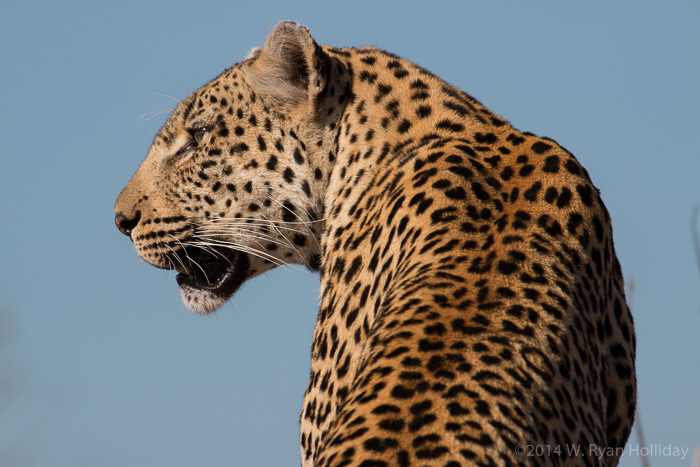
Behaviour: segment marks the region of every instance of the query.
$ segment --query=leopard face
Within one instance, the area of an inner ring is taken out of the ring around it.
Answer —
[[[117,228],[132,239],[138,255],[156,267],[175,270],[184,304],[198,313],[210,313],[228,300],[243,282],[276,266],[298,263],[320,272],[322,297],[312,345],[311,376],[302,407],[300,442],[303,465],[561,465],[601,462],[590,450],[573,459],[571,453],[543,458],[523,456],[516,446],[595,446],[609,448],[605,463],[615,465],[632,427],[636,400],[634,323],[626,305],[621,269],[614,250],[610,216],[587,172],[573,155],[550,139],[519,131],[474,99],[426,70],[391,53],[371,47],[352,49],[317,45],[305,27],[289,22],[278,25],[259,49],[184,100],[160,130],[144,162],[118,198],[114,211]]]
[[[276,266],[298,262],[316,271],[320,260],[320,240],[324,203],[323,194],[329,177],[328,160],[334,157],[322,119],[303,125],[293,120],[292,115],[307,112],[297,106],[292,110],[289,102],[294,96],[266,101],[259,96],[249,81],[261,78],[251,59],[236,65],[191,95],[179,105],[159,132],[140,168],[122,192],[115,207],[117,227],[130,237],[139,256],[155,267],[178,270],[177,280],[184,304],[195,312],[207,313],[215,310],[228,300],[243,282]],[[334,116],[335,110],[330,106],[323,117]],[[308,81],[309,77],[299,75],[295,79]]]

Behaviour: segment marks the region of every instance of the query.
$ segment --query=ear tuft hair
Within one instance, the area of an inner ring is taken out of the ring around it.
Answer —
[[[245,60],[253,59],[257,58],[260,54],[262,50],[262,47],[256,46],[251,48],[245,57]]]
[[[244,72],[251,85],[261,94],[270,96],[281,107],[297,107],[309,102],[313,102],[315,98],[325,87],[325,68],[321,59],[324,53],[310,35],[308,28],[295,22],[287,21],[278,24],[268,36],[263,47],[252,56],[253,62],[248,65]]]

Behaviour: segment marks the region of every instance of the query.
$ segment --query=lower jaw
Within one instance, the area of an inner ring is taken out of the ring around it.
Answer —
[[[192,288],[185,286],[180,286],[180,292],[181,298],[185,306],[192,311],[201,314],[207,314],[215,311],[228,301],[229,297],[215,294],[208,291]]]
[[[229,259],[230,263],[227,269],[215,283],[211,284],[205,284],[195,280],[191,280],[188,276],[178,275],[177,281],[180,288],[181,298],[185,306],[196,313],[204,314],[212,312],[216,310],[229,300],[247,278],[250,267],[250,260],[246,254],[239,252],[234,252]]]

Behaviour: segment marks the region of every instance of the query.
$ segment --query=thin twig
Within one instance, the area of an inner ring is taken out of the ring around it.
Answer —
[[[636,288],[636,283],[634,277],[631,277],[626,283],[626,299],[631,313],[633,306],[634,299],[634,295]]]
[[[637,405],[636,416],[635,431],[640,448],[639,452],[646,452],[646,447],[639,409]],[[648,456],[641,455],[640,458],[642,467],[649,467],[650,465],[648,460]]]
[[[697,204],[693,208],[693,213],[691,219],[691,232],[695,254],[696,261],[699,273],[700,273],[700,236],[698,233],[698,212],[700,208]]]
[[[695,255],[697,266],[700,274],[700,236],[698,233],[698,213],[700,209],[698,205],[693,206],[693,211],[691,219],[691,233]],[[691,467],[700,467],[700,447],[695,447],[691,464]]]
[[[700,447],[695,447],[692,460],[691,467],[700,467]]]

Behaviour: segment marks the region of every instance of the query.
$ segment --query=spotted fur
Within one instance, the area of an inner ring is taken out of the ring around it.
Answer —
[[[321,272],[322,300],[313,340],[311,374],[301,413],[301,453],[304,466],[483,465],[616,465],[620,451],[598,459],[588,447],[621,448],[627,441],[635,409],[635,333],[626,302],[608,212],[587,173],[574,157],[554,141],[517,130],[469,96],[419,66],[377,48],[337,48],[317,45],[305,27],[287,21],[277,26],[261,48],[188,97],[175,110],[157,136],[144,162],[116,201],[116,221],[142,258],[159,268],[176,269],[185,304],[196,312],[209,313],[228,300],[242,282],[278,265],[300,263]],[[520,446],[546,446],[545,455],[521,455]]]

